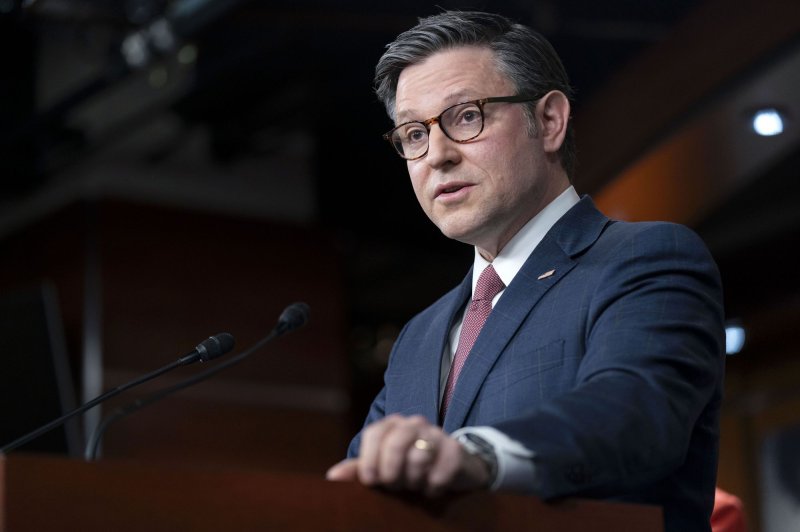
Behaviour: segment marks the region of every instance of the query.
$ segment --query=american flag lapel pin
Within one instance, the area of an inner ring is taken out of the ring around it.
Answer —
[[[553,269],[550,270],[538,276],[537,280],[541,280],[547,278],[551,276],[555,273],[555,270]]]

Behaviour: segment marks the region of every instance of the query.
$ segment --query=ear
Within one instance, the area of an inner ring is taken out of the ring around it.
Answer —
[[[559,150],[565,139],[570,113],[570,104],[568,99],[565,94],[560,91],[555,90],[548,93],[541,99],[537,105],[537,109],[541,122],[541,126],[540,134],[545,152],[550,153],[555,153]]]

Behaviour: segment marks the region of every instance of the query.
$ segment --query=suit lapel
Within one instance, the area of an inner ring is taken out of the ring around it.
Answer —
[[[429,422],[435,425],[439,423],[439,409],[440,381],[442,356],[446,356],[445,351],[448,344],[451,330],[456,317],[471,295],[472,268],[458,287],[452,290],[441,300],[439,305],[440,311],[431,318],[432,324],[427,338],[420,339],[420,346],[431,346],[431,351],[427,351],[425,347],[421,347],[417,355],[419,359],[415,366],[420,368],[419,376],[424,376],[416,383],[412,383],[408,393],[419,394],[419,403],[422,407],[420,414],[427,418]]]
[[[448,433],[462,427],[486,377],[498,358],[530,312],[546,292],[563,278],[576,264],[572,257],[583,251],[597,239],[608,221],[594,206],[590,198],[585,197],[554,225],[526,262],[501,297],[487,320],[460,374],[442,427]]]

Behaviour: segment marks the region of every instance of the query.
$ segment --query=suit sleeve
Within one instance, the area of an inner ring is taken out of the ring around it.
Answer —
[[[724,332],[721,288],[718,271],[705,246],[696,235],[684,227],[670,224],[654,224],[622,238],[603,258],[586,315],[585,350],[573,389],[515,418],[498,423],[495,427],[535,452],[535,493],[545,498],[578,493],[597,495],[620,493],[658,481],[684,465],[692,439],[705,437],[698,432],[706,431],[716,437],[716,417],[706,411],[719,397],[723,360]]]
[[[374,422],[385,417],[385,408],[386,388],[385,384],[372,403],[361,430],[351,441],[348,447],[347,454],[347,458],[353,458],[358,456],[360,445],[361,435],[365,427]],[[389,365],[391,366],[397,348],[410,325],[406,324],[399,334],[393,346],[389,359]]]

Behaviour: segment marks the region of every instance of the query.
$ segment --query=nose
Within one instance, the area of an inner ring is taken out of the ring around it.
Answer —
[[[439,168],[451,164],[457,164],[460,160],[460,156],[459,145],[445,135],[438,123],[431,125],[429,133],[429,144],[428,151],[425,157],[427,164],[433,168]]]

